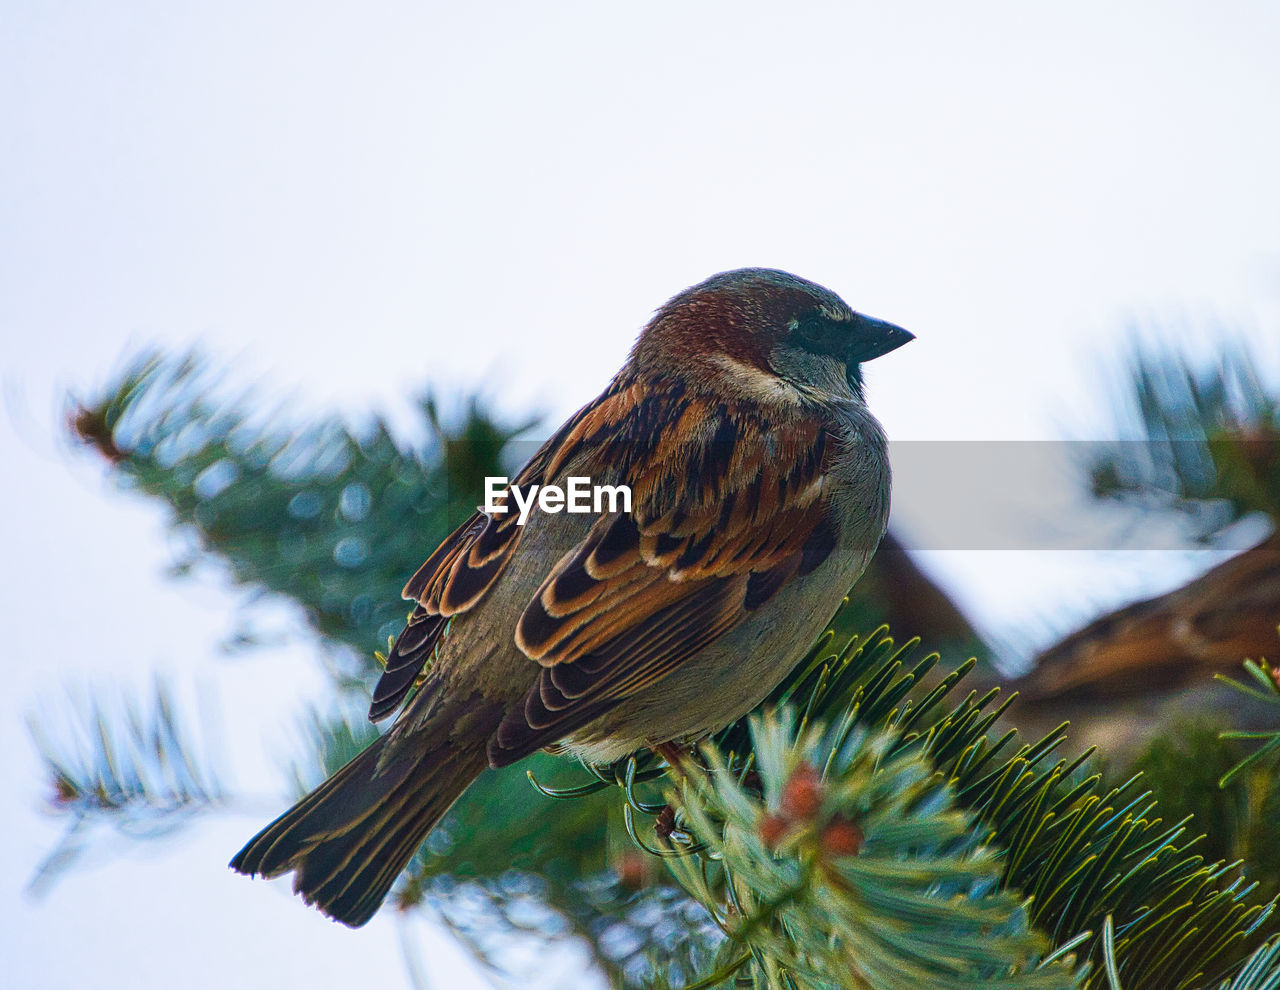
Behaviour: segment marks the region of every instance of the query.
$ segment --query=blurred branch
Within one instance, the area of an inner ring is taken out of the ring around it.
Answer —
[[[72,700],[69,709],[73,729],[63,739],[52,739],[46,722],[28,721],[52,788],[49,809],[68,820],[66,834],[54,851],[41,863],[28,887],[33,893],[45,890],[82,852],[85,834],[92,826],[104,823],[133,838],[149,838],[169,832],[186,823],[194,812],[223,804],[225,796],[207,753],[200,753],[182,727],[190,720],[177,718],[172,697],[165,684],[157,679],[151,704],[125,697],[116,705],[105,704],[99,696],[88,700]]]
[[[951,596],[923,571],[892,529],[883,538],[868,567],[849,594],[849,603],[837,618],[837,632],[845,635],[883,625],[900,630],[909,630],[931,649],[967,656],[976,655],[980,661],[989,662],[993,652]]]
[[[1142,441],[1100,445],[1090,469],[1092,491],[1098,498],[1116,500],[1149,511],[1174,511],[1188,520],[1197,539],[1206,540],[1245,515],[1259,511],[1274,521],[1280,516],[1280,403],[1263,385],[1251,353],[1242,346],[1227,351],[1213,367],[1198,368],[1177,355],[1145,351],[1134,356],[1132,372],[1132,411],[1143,434]]]
[[[474,496],[486,474],[502,474],[504,449],[531,424],[501,425],[473,399],[458,423],[444,423],[434,397],[426,396],[417,404],[430,438],[423,449],[402,449],[380,417],[356,431],[335,418],[292,429],[283,414],[252,413],[249,395],[232,393],[223,378],[198,357],[165,358],[150,354],[138,360],[99,397],[79,405],[71,421],[78,437],[109,460],[122,483],[169,505],[175,525],[198,536],[198,550],[177,564],[177,574],[193,567],[201,557],[216,556],[226,562],[235,581],[295,600],[322,634],[357,650],[366,674],[372,671],[371,650],[400,629],[406,609],[398,595],[406,578],[449,531],[474,510]]]
[[[1244,657],[1260,655],[1274,645],[1276,625],[1280,620],[1280,536],[1279,532],[1170,593],[1109,612],[1037,655],[1033,670],[1010,686],[1022,693],[1021,707],[1083,701],[1112,701],[1129,695],[1173,692],[1237,668]]]
[[[1199,366],[1171,352],[1143,351],[1133,358],[1129,410],[1120,430],[1136,422],[1141,439],[1097,445],[1089,471],[1093,495],[1138,509],[1141,519],[1174,516],[1188,524],[1191,537],[1206,542],[1248,515],[1272,530],[1269,537],[1172,592],[1107,612],[1040,653],[1030,673],[1009,685],[1020,694],[1010,715],[1018,725],[1039,731],[1070,717],[1078,739],[1102,748],[1115,763],[1126,763],[1157,733],[1174,724],[1211,721],[1249,728],[1266,715],[1257,704],[1213,683],[1215,675],[1234,670],[1246,656],[1260,656],[1271,647],[1280,610],[1280,391],[1266,387],[1248,350],[1236,346],[1215,363]]]

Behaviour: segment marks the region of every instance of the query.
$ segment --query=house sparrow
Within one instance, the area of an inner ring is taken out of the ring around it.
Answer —
[[[677,295],[658,310],[606,391],[570,418],[524,467],[513,484],[564,485],[571,476],[631,488],[631,511],[576,514],[533,511],[523,525],[516,511],[477,513],[442,543],[403,589],[416,604],[374,691],[369,717],[381,720],[409,700],[388,732],[250,841],[230,863],[238,872],[272,877],[295,870],[295,890],[329,916],[355,928],[369,921],[425,836],[485,766],[501,767],[552,745],[590,762],[610,763],[641,748],[690,743],[730,723],[758,705],[801,658],[862,572],[884,532],[889,511],[890,476],[884,432],[864,403],[861,363],[898,348],[914,336],[899,327],[857,314],[830,290],[779,270],[745,269],[719,274]]]

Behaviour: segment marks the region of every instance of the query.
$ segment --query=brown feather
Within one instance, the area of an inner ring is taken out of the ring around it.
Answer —
[[[416,602],[416,608],[391,649],[384,672],[374,689],[369,714],[370,721],[378,721],[395,712],[425,670],[449,618],[472,609],[499,577],[514,552],[523,530],[514,511],[491,517],[478,511],[448,537],[405,585],[402,596]],[[573,438],[582,419],[590,414],[597,404],[590,404],[569,420],[559,433],[540,448],[513,482],[523,487],[546,482],[548,463],[560,463],[565,448],[578,442]],[[512,504],[508,487],[507,504]]]
[[[829,552],[834,541],[821,499],[796,497],[819,481],[824,462],[825,430],[808,420],[769,429],[755,422],[741,428],[724,406],[682,395],[687,408],[671,415],[684,425],[655,446],[653,459],[634,465],[633,512],[600,518],[582,543],[566,554],[551,570],[516,624],[516,646],[545,668],[521,705],[508,712],[489,750],[494,766],[507,764],[576,730],[634,693],[646,689],[761,606],[804,565],[811,571]],[[579,421],[585,429],[602,417],[622,412],[622,421],[609,419],[611,429],[625,436],[631,416],[643,418],[644,405],[631,402],[631,390],[625,389]],[[777,456],[764,456],[766,452],[728,441],[743,434],[768,437]],[[689,498],[688,476],[697,477],[696,498]],[[680,505],[671,504],[672,490],[686,493]],[[727,518],[724,502],[733,495]]]
[[[484,734],[463,740],[448,732],[449,725],[474,720],[491,730],[498,716],[491,703],[473,696],[452,706],[454,716],[419,734],[414,747],[389,747],[390,735],[378,739],[313,792],[251,839],[229,864],[240,873],[272,877],[295,870],[294,890],[333,918],[355,928],[365,924],[381,904],[391,886],[428,832],[485,766]]]

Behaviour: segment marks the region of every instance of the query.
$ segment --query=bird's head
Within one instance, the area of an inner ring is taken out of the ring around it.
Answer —
[[[774,405],[787,406],[850,392],[862,399],[861,363],[890,352],[915,336],[889,323],[854,312],[837,294],[805,279],[775,269],[747,268],[720,273],[678,294],[661,307],[642,333],[632,353],[632,363],[640,372],[675,376],[693,388],[704,387]]]

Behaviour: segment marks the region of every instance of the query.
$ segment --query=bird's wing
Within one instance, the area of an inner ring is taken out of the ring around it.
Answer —
[[[413,577],[404,590],[404,596],[417,601],[405,626],[390,648],[383,673],[374,689],[369,714],[370,721],[379,721],[397,709],[426,665],[450,617],[461,609],[448,610],[445,593],[455,572],[474,586],[480,584],[473,576],[482,569],[495,577],[518,539],[518,526],[501,529],[483,513],[477,512],[444,541]],[[476,544],[487,535],[489,552],[479,551]],[[482,587],[471,598],[477,598],[484,592]],[[482,567],[473,566],[472,561],[478,558]],[[452,605],[457,596],[450,595],[448,601]]]
[[[479,510],[448,537],[408,581],[402,596],[416,603],[405,626],[390,649],[383,674],[375,687],[368,717],[376,722],[396,711],[429,661],[450,618],[475,606],[498,578],[519,542],[523,530],[514,511],[491,516]],[[579,421],[590,412],[598,400],[572,417],[559,433],[542,446],[512,482],[524,488],[532,484],[542,484],[565,441]]]
[[[489,747],[490,764],[503,766],[561,738],[663,677],[760,607],[791,577],[810,573],[830,555],[837,539],[822,497],[827,432],[808,420],[771,429],[736,418],[727,407],[697,398],[648,396],[636,387],[597,407],[574,431],[584,444],[601,443],[597,456],[605,463],[623,463],[622,477],[631,485],[633,512],[610,513],[595,524],[584,541],[557,562],[520,617],[515,632],[517,646],[542,668],[523,705],[507,713]],[[673,403],[670,409],[653,409],[660,402]]]

